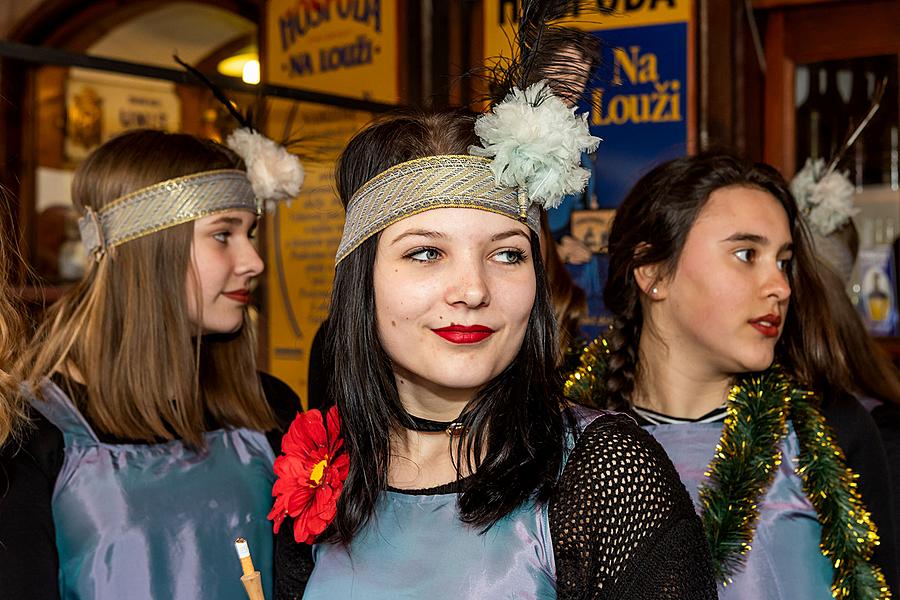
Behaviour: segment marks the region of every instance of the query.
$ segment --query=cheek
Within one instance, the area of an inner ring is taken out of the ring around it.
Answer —
[[[682,314],[699,323],[708,323],[722,320],[734,315],[741,301],[742,288],[740,284],[726,269],[716,268],[708,263],[695,265],[681,264],[676,275],[677,285],[673,288],[674,302]]]

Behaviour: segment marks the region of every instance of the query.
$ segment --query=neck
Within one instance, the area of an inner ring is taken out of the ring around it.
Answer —
[[[424,382],[404,373],[396,373],[395,378],[399,399],[405,411],[414,416],[434,421],[452,421],[456,419],[468,403],[474,396],[476,390],[448,388],[438,386],[430,382]]]
[[[681,351],[670,352],[669,348],[677,345],[666,346],[659,337],[648,331],[646,335],[642,335],[639,345],[639,369],[632,401],[635,405],[676,418],[691,419],[698,418],[721,406],[726,401],[732,380],[731,374],[717,372],[701,359]]]
[[[460,462],[456,452],[459,438],[450,438],[444,431],[434,432],[419,432],[406,429],[391,437],[391,459],[388,477],[390,485],[401,488],[428,488],[454,481],[457,477],[456,466]],[[395,377],[399,398],[404,409],[409,414],[434,421],[454,421],[474,396],[475,390],[462,390],[439,387],[429,382],[424,382],[406,373],[396,372]],[[470,474],[463,462],[462,471],[464,476]]]

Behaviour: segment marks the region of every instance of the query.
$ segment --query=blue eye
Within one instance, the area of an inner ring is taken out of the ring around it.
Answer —
[[[440,251],[434,248],[422,248],[416,249],[405,255],[405,258],[420,262],[433,262],[440,258]]]
[[[506,249],[495,254],[495,256],[499,262],[507,264],[515,264],[523,262],[526,258],[525,252],[517,249]]]

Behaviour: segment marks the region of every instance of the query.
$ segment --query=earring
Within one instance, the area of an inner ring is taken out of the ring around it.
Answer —
[[[658,288],[657,287],[653,287],[652,289],[651,287],[651,291],[650,293],[655,296],[658,292]]]

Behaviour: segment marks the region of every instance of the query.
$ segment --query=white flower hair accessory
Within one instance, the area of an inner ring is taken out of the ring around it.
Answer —
[[[791,190],[796,199],[799,210],[814,232],[822,236],[827,236],[844,226],[858,211],[853,205],[854,187],[845,174],[836,170],[826,172],[824,159],[807,159],[805,166],[795,176],[791,182]]]
[[[586,114],[575,115],[575,107],[569,107],[551,92],[546,79],[530,86],[524,91],[515,87],[502,102],[476,120],[475,131],[482,142],[482,147],[470,146],[469,151],[471,155],[494,158],[491,167],[498,185],[520,188],[519,203],[523,215],[531,201],[547,208],[557,208],[565,195],[582,192],[591,173],[581,166],[581,153],[594,151],[602,140],[590,134]]]
[[[236,130],[227,137],[226,145],[241,156],[247,166],[247,176],[250,181],[255,195],[266,203],[266,208],[271,208],[275,201],[292,199],[298,194],[304,179],[304,170],[298,157],[290,153],[282,146],[253,129],[245,127]]]

